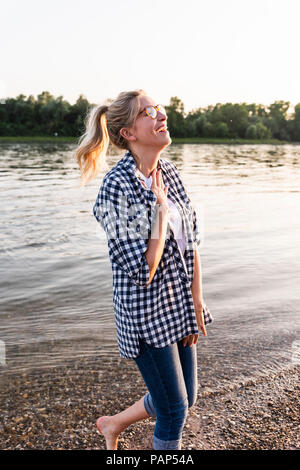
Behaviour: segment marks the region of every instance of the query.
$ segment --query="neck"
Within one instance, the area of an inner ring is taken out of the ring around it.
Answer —
[[[158,162],[161,152],[161,150],[145,149],[140,150],[138,149],[132,149],[134,150],[130,150],[133,156],[139,170],[143,173],[146,178],[149,178],[152,172],[157,166]]]

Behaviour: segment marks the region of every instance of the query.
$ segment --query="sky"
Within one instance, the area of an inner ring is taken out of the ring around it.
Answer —
[[[277,100],[291,101],[291,108],[300,101],[299,21],[300,15],[300,0],[86,0],[2,0],[0,37],[1,45],[0,100],[22,94],[36,96],[43,91],[48,91],[56,97],[62,96],[73,105],[81,93],[92,103],[101,104],[108,98],[115,99],[120,92],[142,88],[158,103],[168,105],[172,96],[177,96],[184,102],[186,112],[218,103],[258,103],[268,105]]]

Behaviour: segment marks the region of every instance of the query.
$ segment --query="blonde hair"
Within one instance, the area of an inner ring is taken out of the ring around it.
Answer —
[[[140,95],[147,95],[143,89],[126,92],[121,92],[116,99],[112,101],[110,105],[105,104],[93,107],[89,110],[85,119],[85,123],[86,129],[84,134],[80,137],[75,155],[81,171],[81,186],[83,186],[92,179],[98,175],[100,171],[108,168],[106,158],[108,147],[110,143],[120,149],[129,149],[129,142],[120,134],[120,130],[124,127],[133,127],[138,113],[140,109]]]

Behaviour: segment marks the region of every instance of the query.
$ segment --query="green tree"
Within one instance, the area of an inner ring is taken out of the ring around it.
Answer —
[[[222,137],[224,138],[229,136],[229,130],[228,125],[224,122],[218,122],[216,125],[216,136],[218,137]]]
[[[258,122],[256,125],[256,130],[257,138],[260,139],[268,139],[272,137],[270,130],[270,129],[267,128],[262,122]]]
[[[299,142],[300,142],[300,103],[299,103],[295,105],[294,110],[293,118],[290,122],[289,125],[290,135],[292,136],[292,140]]]
[[[246,130],[248,126],[248,112],[247,107],[243,104],[244,105],[237,104],[227,103],[221,107],[222,115],[222,121],[226,123],[228,127],[229,132],[229,136],[233,138],[240,137],[242,138],[245,137]]]
[[[248,139],[257,139],[256,125],[254,124],[252,124],[248,126],[246,130],[245,137]]]
[[[286,122],[287,112],[290,106],[290,102],[284,101],[276,101],[269,106],[268,109],[269,113],[268,114],[268,120],[266,124],[269,129],[270,129],[272,134],[275,138],[284,140],[288,140],[288,136]]]
[[[166,110],[168,117],[167,123],[169,130],[170,134],[175,137],[186,137],[186,131],[184,111],[184,105],[182,101],[177,97],[171,97],[170,104],[166,106]]]
[[[294,141],[300,141],[300,102],[295,107],[293,115],[287,115],[290,103],[286,101],[276,101],[266,108],[263,104],[249,103],[231,103],[210,105],[205,108],[200,107],[186,114],[184,110],[184,103],[175,95],[166,107],[168,118],[168,126],[172,137],[219,137],[265,139],[274,137],[281,140]],[[14,98],[7,98],[4,102],[0,102],[0,136],[12,136],[25,135],[52,136],[56,133],[61,136],[72,136],[79,137],[85,130],[85,118],[90,107],[95,105],[88,102],[85,96],[81,94],[73,106],[61,96],[55,97],[47,91],[43,91],[36,98],[32,95],[26,96],[21,94]],[[112,100],[107,98],[107,102]]]

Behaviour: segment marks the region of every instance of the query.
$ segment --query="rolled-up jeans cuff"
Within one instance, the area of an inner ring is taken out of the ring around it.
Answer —
[[[167,449],[174,450],[181,450],[181,444],[182,440],[181,438],[177,440],[171,440],[165,441],[158,438],[154,435],[153,436],[153,449],[158,450],[163,450]]]
[[[152,417],[156,417],[156,411],[154,407],[151,395],[148,393],[147,393],[144,398],[144,406],[145,408],[147,413]]]

